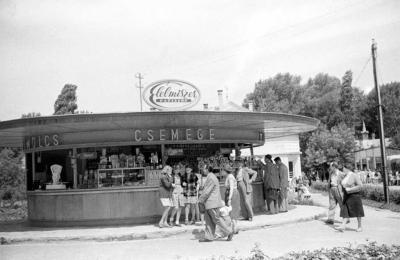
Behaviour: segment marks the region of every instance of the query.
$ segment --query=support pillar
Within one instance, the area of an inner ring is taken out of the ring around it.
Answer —
[[[35,180],[36,166],[35,153],[33,150],[32,155],[32,161],[31,159],[32,163],[32,188]]]
[[[77,148],[73,148],[72,156],[71,158],[71,162],[73,173],[73,188],[76,189],[77,189],[78,179],[77,162]]]
[[[162,164],[163,168],[166,164],[166,159],[165,148],[165,144],[161,144],[161,150]]]

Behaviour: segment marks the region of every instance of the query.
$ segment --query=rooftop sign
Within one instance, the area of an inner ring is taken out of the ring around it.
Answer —
[[[200,92],[197,87],[190,83],[180,80],[163,80],[152,83],[145,88],[142,96],[145,102],[150,106],[157,109],[162,110],[184,110],[188,109],[192,107],[198,103],[200,99]]]

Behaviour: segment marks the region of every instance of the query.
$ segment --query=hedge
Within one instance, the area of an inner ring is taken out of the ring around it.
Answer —
[[[336,260],[347,259],[375,259],[379,260],[388,259],[400,259],[400,245],[386,245],[384,244],[380,245],[375,242],[370,242],[366,244],[361,244],[354,246],[351,245],[343,247],[324,248],[310,251],[291,252],[283,256],[271,258],[260,249],[260,245],[258,242],[251,251],[249,256],[223,256],[208,258],[214,260],[285,260],[306,260],[313,259],[317,260],[328,259]]]
[[[362,198],[372,200],[379,202],[384,202],[384,193],[383,186],[379,186],[371,184],[364,184],[361,191]],[[315,181],[314,183],[313,181],[311,188],[315,190],[324,191],[328,192],[328,184],[327,182]],[[389,187],[390,192],[389,193],[389,198],[391,202],[396,204],[400,204],[400,190],[390,190],[390,188]]]

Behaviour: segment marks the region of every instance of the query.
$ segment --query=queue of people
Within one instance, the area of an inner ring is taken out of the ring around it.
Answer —
[[[219,181],[215,175],[213,167],[205,164],[201,166],[197,175],[193,166],[179,163],[172,167],[167,165],[162,170],[163,174],[160,180],[160,197],[161,203],[164,208],[162,216],[159,222],[159,228],[165,228],[175,226],[181,226],[180,221],[180,216],[184,208],[184,225],[192,225],[200,221],[205,224],[205,237],[199,242],[210,242],[216,239],[226,238],[228,241],[232,240],[234,234],[238,234],[237,222],[241,214],[245,220],[252,221],[254,216],[251,201],[253,189],[251,184],[257,179],[257,171],[252,170],[246,163],[241,162],[234,168],[228,164],[221,170],[225,172],[226,176],[224,185],[225,189],[224,198],[221,198]],[[273,163],[271,154],[265,157],[265,164],[260,161],[256,161],[264,174],[262,178],[264,182],[264,201],[266,201],[266,208],[269,213],[274,214],[288,211],[287,193],[288,191],[288,167],[284,165],[279,157],[275,158]],[[244,205],[243,210],[239,205]],[[191,217],[189,221],[189,213]]]

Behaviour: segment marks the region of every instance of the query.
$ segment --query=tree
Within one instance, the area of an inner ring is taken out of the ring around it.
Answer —
[[[342,123],[329,130],[324,125],[320,125],[318,129],[314,132],[313,132],[306,145],[305,156],[304,160],[306,169],[313,171],[318,169],[322,164],[335,161],[344,166],[349,167],[354,165],[354,158],[353,153],[356,145],[353,130]]]
[[[248,94],[243,102],[245,106],[251,101],[254,105],[255,110],[259,111],[266,112],[299,113],[302,105],[302,89],[300,84],[301,80],[301,76],[295,76],[288,73],[283,74],[279,73],[272,78],[268,78],[267,80],[261,80],[255,84],[255,88],[253,92]]]
[[[76,100],[77,102],[76,92],[77,86],[75,85],[69,84],[65,84],[63,88],[54,105],[54,111],[55,109],[54,115],[69,114],[74,114],[74,113],[78,106],[77,107]]]
[[[351,85],[352,83],[352,73],[349,69],[345,74],[342,79],[342,83],[341,88],[339,101],[340,111],[342,112],[343,116],[343,121],[348,125],[346,126],[352,127],[354,119],[353,118],[354,114],[353,107],[354,102],[353,101],[353,90]]]
[[[326,125],[329,129],[341,122],[343,116],[338,106],[338,100],[340,88],[340,81],[337,77],[329,76],[328,74],[318,73],[314,78],[310,78],[307,83],[304,87],[304,105],[301,110],[299,114],[303,115],[316,118],[320,120],[322,124]]]
[[[383,107],[383,121],[384,125],[385,137],[393,137],[397,135],[400,131],[400,82],[393,82],[380,86],[381,99]],[[366,107],[362,114],[363,118],[365,121],[367,129],[370,133],[375,133],[379,135],[379,130],[377,111],[377,104],[376,93],[375,88],[368,93],[366,100]]]
[[[367,105],[366,96],[363,91],[356,87],[353,87],[353,124],[355,131],[356,136],[360,136],[360,134],[362,130],[362,122],[366,120],[365,119],[363,115],[363,110],[364,112],[367,107]]]
[[[10,199],[17,200],[21,199],[25,197],[25,176],[24,171],[22,168],[22,160],[23,156],[20,152],[5,148],[0,153],[0,199]]]

